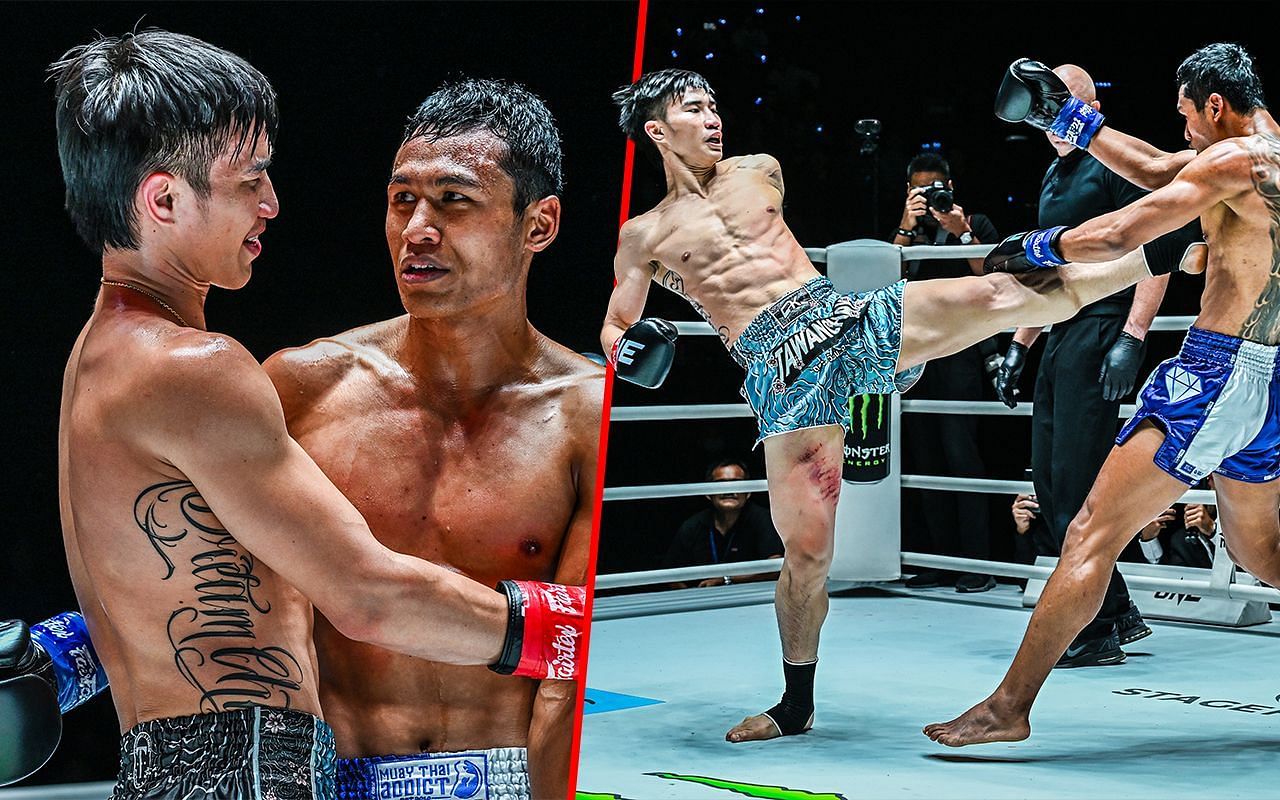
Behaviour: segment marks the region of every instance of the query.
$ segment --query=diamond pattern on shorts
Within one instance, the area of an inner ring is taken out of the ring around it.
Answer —
[[[1202,393],[1202,385],[1199,377],[1180,366],[1174,365],[1165,376],[1166,388],[1170,403],[1176,403],[1197,396]]]

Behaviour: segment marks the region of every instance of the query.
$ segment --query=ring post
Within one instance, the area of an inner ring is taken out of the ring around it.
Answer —
[[[830,574],[832,582],[863,583],[895,580],[901,576],[900,495],[901,476],[900,433],[900,395],[890,395],[889,420],[890,464],[887,477],[878,483],[868,484],[843,483],[836,514],[834,554]],[[857,240],[829,246],[826,250],[827,275],[839,292],[844,293],[882,288],[900,280],[902,262],[899,247],[875,240]]]

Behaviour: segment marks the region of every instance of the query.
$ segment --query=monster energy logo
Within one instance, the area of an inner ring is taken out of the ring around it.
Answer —
[[[849,397],[849,434],[846,438],[844,453],[846,467],[853,468],[881,467],[887,463],[890,455],[890,447],[887,428],[889,395],[866,393]],[[856,481],[863,477],[867,477],[865,472],[846,473],[846,479]]]

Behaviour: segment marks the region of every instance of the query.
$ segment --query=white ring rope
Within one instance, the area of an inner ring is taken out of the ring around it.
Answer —
[[[621,406],[612,408],[610,420],[620,422],[643,421],[670,421],[694,419],[749,418],[753,416],[748,404],[691,404],[669,405]],[[1032,416],[1033,403],[1021,401],[1016,408],[1010,409],[997,401],[909,400],[901,400],[902,413],[987,415],[992,416]],[[1118,418],[1127,419],[1137,412],[1136,404],[1126,404],[1119,407]]]
[[[642,500],[707,495],[734,494],[744,492],[767,492],[767,480],[743,480],[612,487],[604,489],[603,501]],[[1032,482],[1022,481],[910,474],[901,476],[901,487],[945,491],[993,494],[1033,494],[1034,488]],[[1189,490],[1181,497],[1181,502],[1217,505],[1214,492],[1207,490]]]
[[[1154,318],[1148,331],[1158,332],[1186,331],[1194,322],[1195,316],[1164,316]],[[680,336],[718,336],[717,332],[705,321],[673,321]],[[1007,334],[1015,329],[1010,328],[1003,331]],[[1044,330],[1049,330],[1053,326],[1044,326]]]
[[[1218,583],[1212,580],[1212,570],[1191,568],[1164,568],[1118,562],[1117,566],[1129,585],[1138,589],[1156,591],[1174,591],[1201,597],[1223,597],[1241,600],[1255,600],[1272,603],[1280,602],[1280,591],[1270,587],[1230,582]],[[636,587],[678,582],[689,582],[712,578],[777,572],[782,563],[779,558],[611,574],[596,576],[596,590]],[[1056,558],[1051,565],[1034,565],[904,552],[900,558],[903,565],[961,572],[974,572],[999,576],[1030,579],[1047,579],[1056,567]],[[1136,571],[1142,567],[1197,577],[1158,577]]]

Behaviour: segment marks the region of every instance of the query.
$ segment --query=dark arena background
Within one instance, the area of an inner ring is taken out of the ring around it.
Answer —
[[[283,116],[271,174],[281,203],[280,217],[269,222],[253,280],[241,291],[211,293],[208,325],[241,341],[257,356],[402,313],[384,235],[385,185],[406,117],[447,77],[465,75],[523,82],[546,101],[562,129],[566,179],[559,239],[533,262],[528,310],[536,328],[577,351],[598,351],[599,325],[609,292],[624,151],[608,94],[629,79],[636,20],[635,3],[109,3],[0,5],[0,25],[9,38],[0,56],[4,85],[4,228],[6,241],[3,358],[10,429],[3,505],[8,533],[0,593],[0,616],[36,621],[75,606],[59,532],[56,457],[60,385],[67,356],[96,296],[101,264],[77,239],[63,208],[63,186],[56,153],[53,92],[44,70],[67,49],[96,37],[151,26],[197,36],[246,58],[274,82]],[[117,761],[118,726],[108,697],[101,697],[68,715],[60,751],[32,783],[113,779]],[[519,480],[520,464],[493,464]]]
[[[1053,65],[1075,63],[1092,73],[1108,123],[1166,150],[1184,149],[1182,117],[1176,112],[1175,68],[1198,47],[1216,41],[1237,41],[1249,50],[1272,99],[1280,89],[1280,73],[1270,28],[1260,25],[1261,4],[1117,3],[913,3],[652,2],[647,17],[644,70],[677,67],[701,72],[714,87],[723,121],[725,154],[770,153],[781,161],[786,187],[784,218],[803,246],[819,247],[856,238],[891,240],[904,206],[908,160],[925,149],[941,153],[951,163],[956,201],[969,213],[988,214],[1002,236],[1035,227],[1041,178],[1055,155],[1042,133],[1027,126],[1004,123],[993,115],[993,100],[1007,65],[1022,56]],[[708,464],[726,456],[746,459],[756,479],[765,477],[762,449],[749,452],[756,433],[754,419],[614,423],[610,429],[607,486],[700,482]],[[600,574],[659,568],[668,543],[682,520],[706,504],[696,498],[605,502],[598,561]],[[660,397],[619,381],[614,387],[613,405],[740,402],[741,372],[713,337],[685,337]],[[1020,481],[1031,457],[1029,417],[979,417],[988,477]],[[656,155],[647,143],[637,148],[632,217],[654,206],[665,191]],[[1159,315],[1193,315],[1198,307],[1204,276],[1174,275]],[[1012,559],[1014,535],[1008,497],[989,496],[993,559]],[[653,289],[645,314],[680,320],[696,319],[688,304],[663,288]],[[1175,354],[1181,333],[1152,332],[1138,382],[1160,361]],[[932,493],[904,490],[903,549],[918,550],[911,512]],[[1043,337],[1022,375],[1022,398],[1029,402]],[[860,119],[880,120],[880,136],[870,141],[854,130]],[[911,434],[912,415],[904,415],[904,436]],[[1003,354],[1011,335],[997,337]]]

